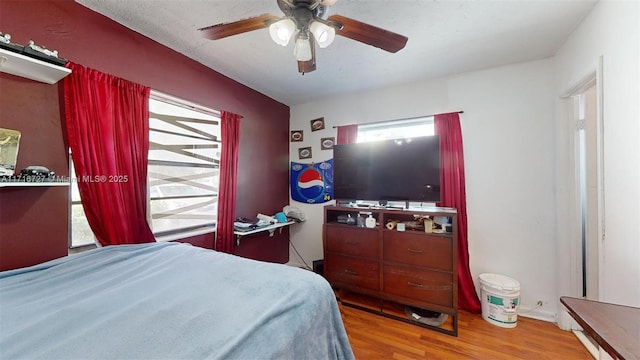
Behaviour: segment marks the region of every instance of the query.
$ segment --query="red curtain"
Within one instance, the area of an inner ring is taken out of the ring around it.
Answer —
[[[67,66],[73,70],[63,81],[66,134],[72,153],[74,165],[83,206],[89,224],[100,244],[107,245],[143,243],[156,241],[146,220],[147,164],[149,145],[149,117],[148,102],[150,89],[146,87],[69,62]]]
[[[481,312],[481,306],[472,278],[469,267],[469,257],[467,235],[467,220],[464,163],[462,135],[458,113],[434,115],[435,134],[440,136],[441,180],[441,200],[438,206],[456,208],[458,212],[458,303],[460,308],[477,313]]]
[[[337,129],[337,139],[336,144],[351,144],[356,143],[358,130],[358,125],[356,124],[354,125],[339,126]]]
[[[239,115],[223,111],[221,114],[221,130],[222,144],[220,166],[220,179],[218,201],[218,214],[215,249],[222,252],[233,253],[235,248],[234,237],[234,225],[236,205],[237,177],[239,145],[240,119]]]

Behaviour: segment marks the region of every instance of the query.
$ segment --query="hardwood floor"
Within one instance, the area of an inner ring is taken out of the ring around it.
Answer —
[[[367,359],[470,359],[487,360],[516,359],[555,360],[559,359],[566,360],[578,359],[591,360],[591,356],[571,332],[560,330],[555,324],[523,317],[519,317],[515,328],[509,329],[496,326],[485,321],[480,314],[473,314],[463,311],[459,312],[458,329],[458,337],[449,335],[339,304],[342,316],[356,359],[362,360]]]

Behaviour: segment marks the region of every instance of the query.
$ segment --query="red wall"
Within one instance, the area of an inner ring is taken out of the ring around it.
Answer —
[[[272,214],[281,210],[288,202],[288,143],[289,107],[263,95],[70,0],[1,0],[0,5],[0,31],[11,34],[13,43],[25,44],[31,39],[51,49],[58,50],[60,56],[85,66],[148,86],[153,89],[213,108],[237,113],[243,116],[241,124],[239,176],[236,216],[253,217],[258,213]],[[67,255],[69,190],[63,188],[0,188],[0,270],[29,265]],[[0,72],[0,127],[22,131],[22,137],[16,170],[31,165],[45,165],[60,175],[68,175],[67,154],[60,121],[59,85],[48,85]],[[272,238],[265,235],[243,239],[236,253],[247,257],[276,262],[288,262],[288,229]],[[185,239],[198,246],[213,247],[213,234]]]

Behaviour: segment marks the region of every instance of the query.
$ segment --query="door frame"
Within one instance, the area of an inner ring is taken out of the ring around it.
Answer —
[[[577,141],[576,130],[577,108],[574,103],[574,97],[595,85],[596,89],[596,154],[597,188],[597,210],[598,268],[598,289],[602,289],[602,279],[603,249],[605,242],[605,231],[604,152],[604,120],[602,111],[604,102],[603,83],[603,57],[600,56],[594,69],[562,94],[559,99],[560,111],[559,121],[560,131],[557,141],[566,143],[566,146],[559,146],[560,151],[557,156],[564,157],[557,166],[558,176],[558,189],[566,189],[566,198],[562,198],[559,190],[557,194],[558,210],[557,236],[558,248],[558,273],[559,277],[558,290],[560,296],[566,295],[577,297],[582,297],[582,256],[580,190],[578,183],[579,179],[579,169],[576,162],[577,154]],[[558,316],[558,326],[564,330],[580,328],[560,304]],[[559,214],[563,208],[567,211],[566,215]],[[564,162],[566,167],[560,166]]]

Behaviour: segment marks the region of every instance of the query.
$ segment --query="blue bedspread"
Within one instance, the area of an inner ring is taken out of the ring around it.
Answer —
[[[308,271],[283,265],[255,261],[179,243],[156,243],[148,244],[111,246],[21,269],[0,272],[0,359],[288,359],[352,359],[353,356],[332,289],[322,277]]]

